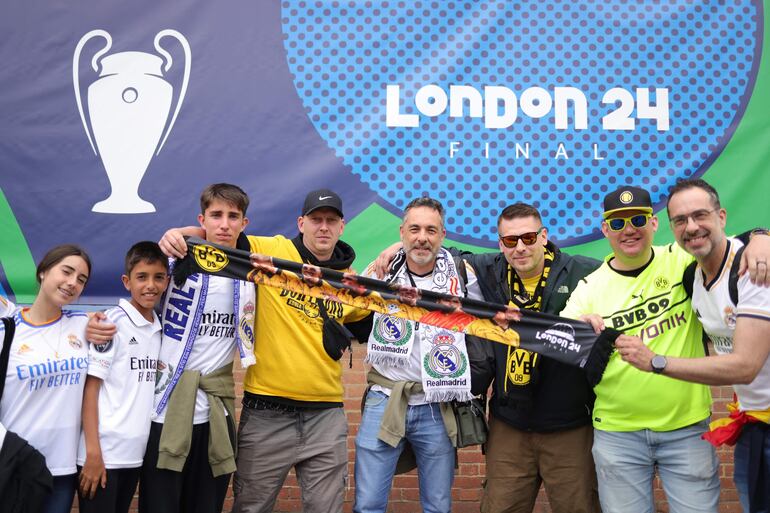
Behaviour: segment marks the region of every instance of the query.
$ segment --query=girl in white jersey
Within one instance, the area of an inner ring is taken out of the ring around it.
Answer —
[[[45,456],[47,466],[53,476],[53,492],[43,508],[43,513],[69,513],[73,499],[76,483],[76,455],[80,431],[82,398],[88,363],[88,346],[85,340],[85,328],[88,318],[84,313],[62,312],[62,307],[78,299],[89,277],[91,269],[90,259],[83,249],[73,245],[61,245],[50,250],[39,263],[35,275],[41,287],[31,307],[18,310],[14,316],[16,328],[10,351],[8,368],[5,377],[5,387],[0,406],[0,423],[6,428],[22,437]]]

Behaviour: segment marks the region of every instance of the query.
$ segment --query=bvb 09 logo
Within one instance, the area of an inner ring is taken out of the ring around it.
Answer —
[[[229,263],[229,259],[224,252],[211,246],[205,245],[194,246],[193,253],[196,263],[202,268],[207,270],[216,272],[221,270]]]

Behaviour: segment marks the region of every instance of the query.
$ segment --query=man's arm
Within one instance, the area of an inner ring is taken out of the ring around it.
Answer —
[[[86,327],[86,340],[91,343],[97,345],[101,345],[113,340],[114,337],[117,331],[116,325],[108,321],[105,313],[100,310],[89,315],[89,320]]]
[[[182,258],[186,255],[187,246],[183,236],[189,236],[205,238],[205,231],[199,226],[189,226],[181,228],[173,228],[166,231],[158,243],[163,253],[170,257]]]
[[[476,396],[485,394],[495,377],[496,370],[495,363],[494,346],[495,342],[485,339],[473,336],[466,336],[466,344],[471,370],[471,393]],[[462,261],[466,267],[466,273],[468,280],[466,284],[467,297],[472,299],[481,300],[485,300],[478,282],[477,274],[473,266],[466,261]]]
[[[764,234],[754,235],[752,234],[741,259],[739,270],[739,275],[743,275],[748,270],[750,281],[754,284],[766,287],[770,287],[770,270],[767,269],[770,264],[770,236]]]
[[[667,362],[663,375],[682,380],[710,385],[748,384],[755,379],[770,354],[770,320],[745,317],[737,318],[733,341],[733,353],[697,358],[676,358],[665,355]],[[621,335],[614,343],[623,360],[643,371],[652,372],[651,361],[655,354],[636,336]]]
[[[369,267],[373,269],[374,277],[381,280],[385,277],[389,269],[391,261],[392,261],[396,254],[403,246],[402,242],[399,241],[387,247],[380,253],[376,259]]]
[[[102,379],[88,374],[85,385],[82,408],[82,424],[85,441],[86,455],[85,461],[79,477],[80,481],[79,485],[82,496],[92,499],[96,493],[98,487],[105,488],[107,480],[106,469],[103,461],[98,432],[98,401],[99,393],[102,383]]]

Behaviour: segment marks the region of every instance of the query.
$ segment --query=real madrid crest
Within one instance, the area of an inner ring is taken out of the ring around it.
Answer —
[[[83,343],[76,335],[72,333],[68,335],[68,341],[70,346],[74,349],[80,349],[83,347]]]
[[[734,309],[729,306],[724,308],[724,321],[729,329],[735,329],[736,323],[736,315]]]
[[[373,333],[375,340],[382,344],[388,344],[398,346],[406,344],[410,339],[412,335],[412,323],[400,318],[382,315],[377,318],[374,328]]]
[[[255,306],[253,302],[249,301],[243,306],[243,314],[240,318],[238,328],[241,341],[247,349],[253,348],[254,338],[254,329],[253,331],[254,322]]]
[[[432,347],[428,353],[424,357],[424,365],[426,373],[434,378],[456,378],[461,376],[465,371],[467,367],[467,358],[454,343],[455,341],[454,337],[451,333],[443,332],[436,335],[432,341]]]

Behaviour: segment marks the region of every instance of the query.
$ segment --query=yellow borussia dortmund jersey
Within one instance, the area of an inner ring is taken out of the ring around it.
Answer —
[[[596,313],[602,316],[606,325],[628,334],[639,336],[654,353],[665,355],[690,358],[703,356],[702,328],[693,311],[682,284],[683,271],[694,258],[675,245],[653,247],[654,259],[637,277],[623,275],[608,266],[609,257],[600,268],[585,278],[574,291],[561,315],[575,319],[584,314]],[[670,431],[701,421],[710,415],[711,396],[708,387],[638,370],[622,360],[618,354],[614,353],[599,384],[595,387],[596,399],[593,415],[594,428],[607,431],[631,431],[643,429]]]
[[[299,401],[328,402],[343,402],[343,390],[341,379],[342,369],[340,361],[334,361],[325,352],[322,342],[322,318],[315,298],[267,286],[257,286],[256,335],[254,349],[257,363],[248,368],[244,381],[244,390],[256,394],[281,397]],[[282,236],[268,237],[249,237],[252,252],[298,262],[302,260],[292,241]],[[326,300],[324,304],[331,319],[351,321],[360,320],[370,312]]]

